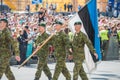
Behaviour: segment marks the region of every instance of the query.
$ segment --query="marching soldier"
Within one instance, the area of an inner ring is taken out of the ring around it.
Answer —
[[[39,79],[41,75],[42,69],[48,78],[50,80],[52,79],[52,75],[49,68],[48,69],[47,62],[47,56],[49,55],[48,50],[45,49],[48,49],[48,44],[50,43],[48,43],[42,47],[41,50],[39,50],[37,55],[39,60],[36,74],[35,75],[35,79],[33,80],[39,80]],[[41,35],[39,35],[35,43],[36,44],[42,43],[43,41],[49,37],[50,36],[46,33],[45,32],[45,27],[46,25],[42,23],[39,25],[39,31]],[[38,44],[38,46],[39,46],[39,45]]]
[[[5,19],[1,19],[0,22],[0,79],[1,79],[3,74],[5,73],[5,74],[8,79],[9,80],[15,80],[15,78],[10,68],[9,62],[11,55],[11,49],[10,51],[11,48],[11,44],[13,48],[12,47],[13,50],[16,54],[17,55],[19,54],[19,51],[16,40],[11,37],[12,36],[10,30],[8,28],[8,21]],[[16,57],[16,58],[19,62],[20,60],[21,59],[17,56]]]
[[[65,48],[70,46],[67,44],[69,44],[68,40],[69,42],[68,36],[64,33],[61,31],[61,28],[63,24],[61,22],[57,21],[55,24],[56,35],[54,35],[52,39],[52,43],[55,48],[55,52],[54,50],[55,54],[55,55],[57,62],[56,61],[55,71],[53,77],[53,79],[51,80],[58,80],[58,78],[61,72],[63,73],[63,74],[66,78],[66,80],[71,80],[71,76],[67,68],[65,63],[66,57],[66,53]]]
[[[80,31],[82,26],[81,23],[82,22],[75,22],[74,27],[75,25],[75,32],[76,30],[72,44],[73,51],[71,48],[70,51],[71,52],[73,52],[72,56],[73,54],[73,60],[75,64],[73,71],[73,80],[78,80],[78,75],[80,75],[82,79],[83,80],[88,80],[87,76],[83,68],[82,64],[85,58],[84,51],[84,47],[86,43],[89,49],[90,49],[93,54],[94,52],[94,54],[96,57],[97,59],[97,54],[96,54],[94,49],[91,43],[88,39],[86,35]]]

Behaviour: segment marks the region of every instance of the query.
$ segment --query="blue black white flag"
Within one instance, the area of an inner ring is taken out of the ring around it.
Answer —
[[[96,50],[96,52],[98,55],[99,60],[101,60],[100,44],[100,39],[98,35],[99,35],[98,26],[98,21],[97,17],[98,19],[97,12],[97,4],[96,0],[90,0],[76,15],[72,18],[71,19],[69,22],[69,26],[72,32],[75,32],[74,27],[74,23],[77,21],[81,21],[83,25],[82,29],[81,31],[86,34],[91,41],[93,45]],[[92,60],[95,58],[91,56],[94,56],[92,55],[91,54],[86,44],[85,47],[85,53],[86,61],[88,65],[90,71],[93,69],[89,67],[95,67],[95,63],[94,65],[95,60]],[[91,63],[89,62],[92,61]]]

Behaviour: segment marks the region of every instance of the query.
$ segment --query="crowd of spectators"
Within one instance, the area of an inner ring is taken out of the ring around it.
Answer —
[[[103,60],[106,60],[107,55],[114,55],[114,53],[120,54],[119,53],[119,49],[118,49],[120,45],[120,32],[119,34],[120,30],[120,19],[118,18],[113,18],[115,17],[111,18],[102,16],[102,17],[99,18],[99,22],[98,27],[99,25],[99,30],[101,41],[101,50],[103,58]]]

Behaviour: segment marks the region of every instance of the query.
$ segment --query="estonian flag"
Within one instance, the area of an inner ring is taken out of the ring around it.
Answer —
[[[98,19],[97,12],[97,5],[96,0],[90,0],[79,12],[72,17],[68,23],[69,23],[69,27],[73,33],[75,32],[74,27],[74,23],[78,21],[81,21],[83,25],[82,29],[81,30],[82,32],[86,34],[91,41],[93,45],[96,50],[96,52],[98,55],[99,60],[101,60],[100,45],[100,41],[98,27],[98,21],[97,17]],[[85,47],[85,53],[86,63],[88,67],[89,71],[91,71],[95,66],[95,60],[92,59],[94,59],[93,55],[91,55],[89,50],[86,44]]]

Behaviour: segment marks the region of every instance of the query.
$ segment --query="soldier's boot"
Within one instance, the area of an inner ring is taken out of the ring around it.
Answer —
[[[35,78],[34,80],[39,80],[39,78]]]
[[[71,80],[71,78],[66,78],[66,80]]]
[[[48,77],[48,80],[52,80],[52,77]]]

